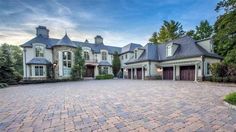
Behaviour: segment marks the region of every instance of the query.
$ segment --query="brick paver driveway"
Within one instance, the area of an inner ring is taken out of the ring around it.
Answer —
[[[4,89],[0,89],[0,131],[89,131],[129,131],[216,131],[234,131],[236,127],[236,111],[230,109],[223,104],[222,97],[229,92],[236,91],[236,87],[228,86],[224,86],[217,84],[189,82],[175,81],[148,81],[114,80],[108,80],[102,81],[90,80],[92,81],[69,82],[45,84],[29,85],[12,87]]]

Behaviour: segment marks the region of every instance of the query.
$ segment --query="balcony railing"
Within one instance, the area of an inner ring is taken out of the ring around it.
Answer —
[[[85,60],[85,63],[97,63],[97,60],[95,59],[91,59],[89,60]]]

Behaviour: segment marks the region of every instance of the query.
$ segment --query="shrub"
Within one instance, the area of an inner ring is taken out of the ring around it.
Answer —
[[[217,80],[214,81],[218,82],[222,82],[222,77],[218,77],[214,78]]]
[[[230,82],[236,83],[236,76],[230,76],[229,79]]]
[[[207,76],[203,79],[206,81],[212,81],[212,76]]]
[[[9,86],[8,85],[7,83],[0,83],[0,88],[4,88]]]
[[[96,79],[99,80],[109,79],[113,79],[113,75],[111,74],[103,74],[96,76]]]
[[[156,80],[162,80],[162,76],[156,76]]]
[[[225,101],[233,105],[236,105],[236,92],[232,93],[231,93],[225,96],[224,101]]]
[[[232,64],[220,63],[214,63],[216,64],[212,64],[210,68],[212,75],[212,80],[210,81],[217,82],[236,82],[236,64]]]
[[[223,77],[222,81],[225,82],[229,82],[229,78],[227,77]]]

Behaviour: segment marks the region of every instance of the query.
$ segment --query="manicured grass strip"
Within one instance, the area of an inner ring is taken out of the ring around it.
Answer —
[[[225,101],[233,105],[236,105],[236,92],[232,92],[234,93],[231,93],[225,96],[224,101]]]

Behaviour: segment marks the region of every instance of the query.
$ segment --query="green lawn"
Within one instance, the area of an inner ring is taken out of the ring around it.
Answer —
[[[236,105],[236,92],[232,92],[234,93],[231,93],[225,96],[224,101],[225,101],[233,105]]]

